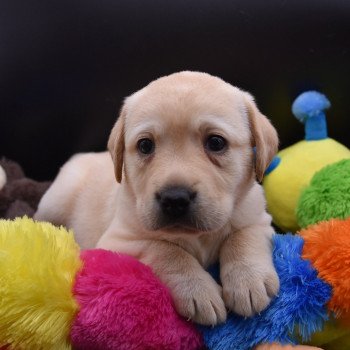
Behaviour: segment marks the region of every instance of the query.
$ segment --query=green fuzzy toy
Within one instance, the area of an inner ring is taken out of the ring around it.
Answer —
[[[346,159],[327,166],[323,168],[314,175],[308,187],[302,192],[298,202],[296,212],[298,223],[301,227],[307,227],[308,225],[335,218],[344,219],[350,216],[350,159]]]

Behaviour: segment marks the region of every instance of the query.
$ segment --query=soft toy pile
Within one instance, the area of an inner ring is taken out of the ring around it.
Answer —
[[[321,231],[328,235],[325,222],[322,227],[321,222],[332,218],[345,219],[350,218],[350,150],[343,145],[328,137],[324,110],[330,107],[330,103],[324,95],[314,91],[310,91],[300,95],[293,103],[292,110],[297,119],[305,124],[305,139],[279,152],[272,163],[265,176],[263,183],[266,195],[268,208],[273,217],[275,224],[285,230],[294,232],[305,228],[309,229],[310,225],[319,223],[314,240],[318,241]],[[315,334],[312,338],[312,343],[328,350],[346,350],[350,348],[350,318],[345,311],[340,318],[338,311],[333,310],[338,318],[331,318],[322,332]],[[349,240],[350,230],[343,226],[339,233],[331,236],[334,240],[330,240],[322,248],[318,254],[324,257],[324,261],[335,267],[336,256],[331,253],[333,244]],[[349,253],[343,255],[343,260],[338,261],[339,265],[336,270],[348,273],[349,261]],[[350,284],[338,295],[345,305],[349,294]],[[348,283],[348,274],[338,278]],[[336,278],[330,278],[331,284],[336,282]],[[324,255],[326,251],[330,251],[328,255]],[[339,268],[344,265],[344,269]],[[328,269],[328,273],[332,272]]]
[[[153,274],[151,269],[131,257],[102,250],[93,250],[80,252],[72,233],[47,223],[35,222],[28,218],[19,218],[13,221],[0,220],[0,345],[12,349],[186,349],[201,349],[204,342],[208,349],[249,349],[259,344],[272,342],[291,343],[309,339],[313,332],[321,330],[330,312],[345,319],[350,313],[350,220],[334,220],[313,226],[302,232],[302,236],[284,235],[274,235],[274,262],[281,281],[281,291],[269,307],[259,315],[245,319],[232,314],[225,324],[214,327],[197,327],[180,317],[175,311],[169,292]]]
[[[12,221],[0,220],[0,346],[5,346],[9,349],[71,349],[73,344],[76,349],[199,349],[201,344],[201,338],[193,325],[178,316],[173,307],[169,292],[152,273],[150,269],[131,257],[101,250],[80,252],[72,233],[47,223],[35,222],[31,219],[24,217]]]

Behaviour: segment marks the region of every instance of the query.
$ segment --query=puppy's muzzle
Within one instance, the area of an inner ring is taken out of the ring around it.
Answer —
[[[196,198],[196,192],[193,191],[185,187],[174,186],[172,187],[168,187],[162,190],[156,194],[156,199],[158,203],[161,210],[162,218],[162,222],[169,224],[179,223],[187,221],[186,219],[190,214],[192,206]]]

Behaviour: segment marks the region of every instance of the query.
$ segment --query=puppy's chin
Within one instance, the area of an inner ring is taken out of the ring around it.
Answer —
[[[227,221],[219,222],[216,217],[215,220],[208,220],[208,217],[204,219],[203,217],[187,217],[174,221],[165,219],[164,217],[155,215],[145,215],[142,220],[145,228],[150,231],[162,231],[166,232],[170,234],[196,234],[216,231],[220,229],[225,225]]]

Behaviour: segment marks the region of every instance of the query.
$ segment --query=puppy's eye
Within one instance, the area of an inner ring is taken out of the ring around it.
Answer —
[[[205,143],[205,147],[208,151],[215,152],[219,152],[225,149],[227,144],[227,141],[222,137],[218,135],[210,135],[207,139]]]
[[[138,140],[137,146],[138,150],[143,154],[147,154],[146,155],[153,153],[155,147],[154,143],[151,139],[145,138]]]

